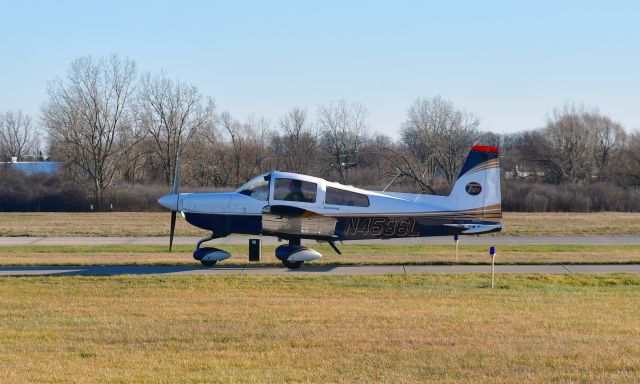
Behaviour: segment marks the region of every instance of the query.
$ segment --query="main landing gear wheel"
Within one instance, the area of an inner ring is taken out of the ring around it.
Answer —
[[[300,267],[303,263],[303,261],[294,261],[282,260],[283,265],[288,268],[291,269],[299,269]]]
[[[276,248],[275,252],[276,258],[280,260],[287,269],[298,269],[306,261],[314,260],[320,258],[322,255],[316,251],[300,244],[300,239],[293,238],[288,245],[281,245]]]
[[[217,262],[217,260],[200,260],[201,264],[207,267],[211,267],[215,265]]]

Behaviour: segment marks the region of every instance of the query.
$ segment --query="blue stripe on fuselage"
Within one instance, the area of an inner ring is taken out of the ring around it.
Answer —
[[[485,220],[441,218],[429,216],[419,217],[421,216],[391,217],[381,216],[377,217],[338,217],[335,232],[335,239],[342,240],[373,239],[412,237],[443,236],[460,235],[463,230],[457,227],[453,227],[445,224],[481,224],[490,225],[499,224],[499,221],[489,221]],[[195,226],[212,232],[217,236],[225,236],[232,233],[260,235],[262,231],[262,215],[235,215],[225,214],[191,213],[185,212],[186,221]],[[299,237],[315,238],[314,236],[301,236]]]
[[[194,213],[184,212],[186,221],[195,226],[212,232],[217,236],[225,236],[232,233],[243,234],[253,234],[257,235],[261,233],[262,229],[262,215],[242,215],[222,214],[200,213]]]

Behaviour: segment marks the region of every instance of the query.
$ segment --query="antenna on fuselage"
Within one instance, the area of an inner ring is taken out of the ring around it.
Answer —
[[[382,191],[384,192],[385,191],[396,181],[396,179],[404,174],[404,172],[400,171],[395,175],[395,176],[387,185]]]

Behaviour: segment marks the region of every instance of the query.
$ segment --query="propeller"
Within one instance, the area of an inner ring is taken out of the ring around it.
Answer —
[[[180,153],[178,152],[176,155],[175,172],[173,184],[173,196],[178,194],[179,178]],[[169,252],[171,252],[175,230],[177,211],[175,210],[171,210],[170,236],[169,248]],[[176,197],[176,210],[177,208],[177,202],[178,198]]]
[[[177,212],[175,211],[171,211],[171,218],[170,235],[169,252],[171,252],[172,248],[173,241],[174,235],[175,227]]]

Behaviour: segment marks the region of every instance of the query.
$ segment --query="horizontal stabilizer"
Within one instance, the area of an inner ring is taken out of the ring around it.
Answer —
[[[491,225],[485,224],[444,224],[445,226],[454,227],[462,229],[462,234],[475,234],[495,232],[502,229],[502,224],[489,224]]]

